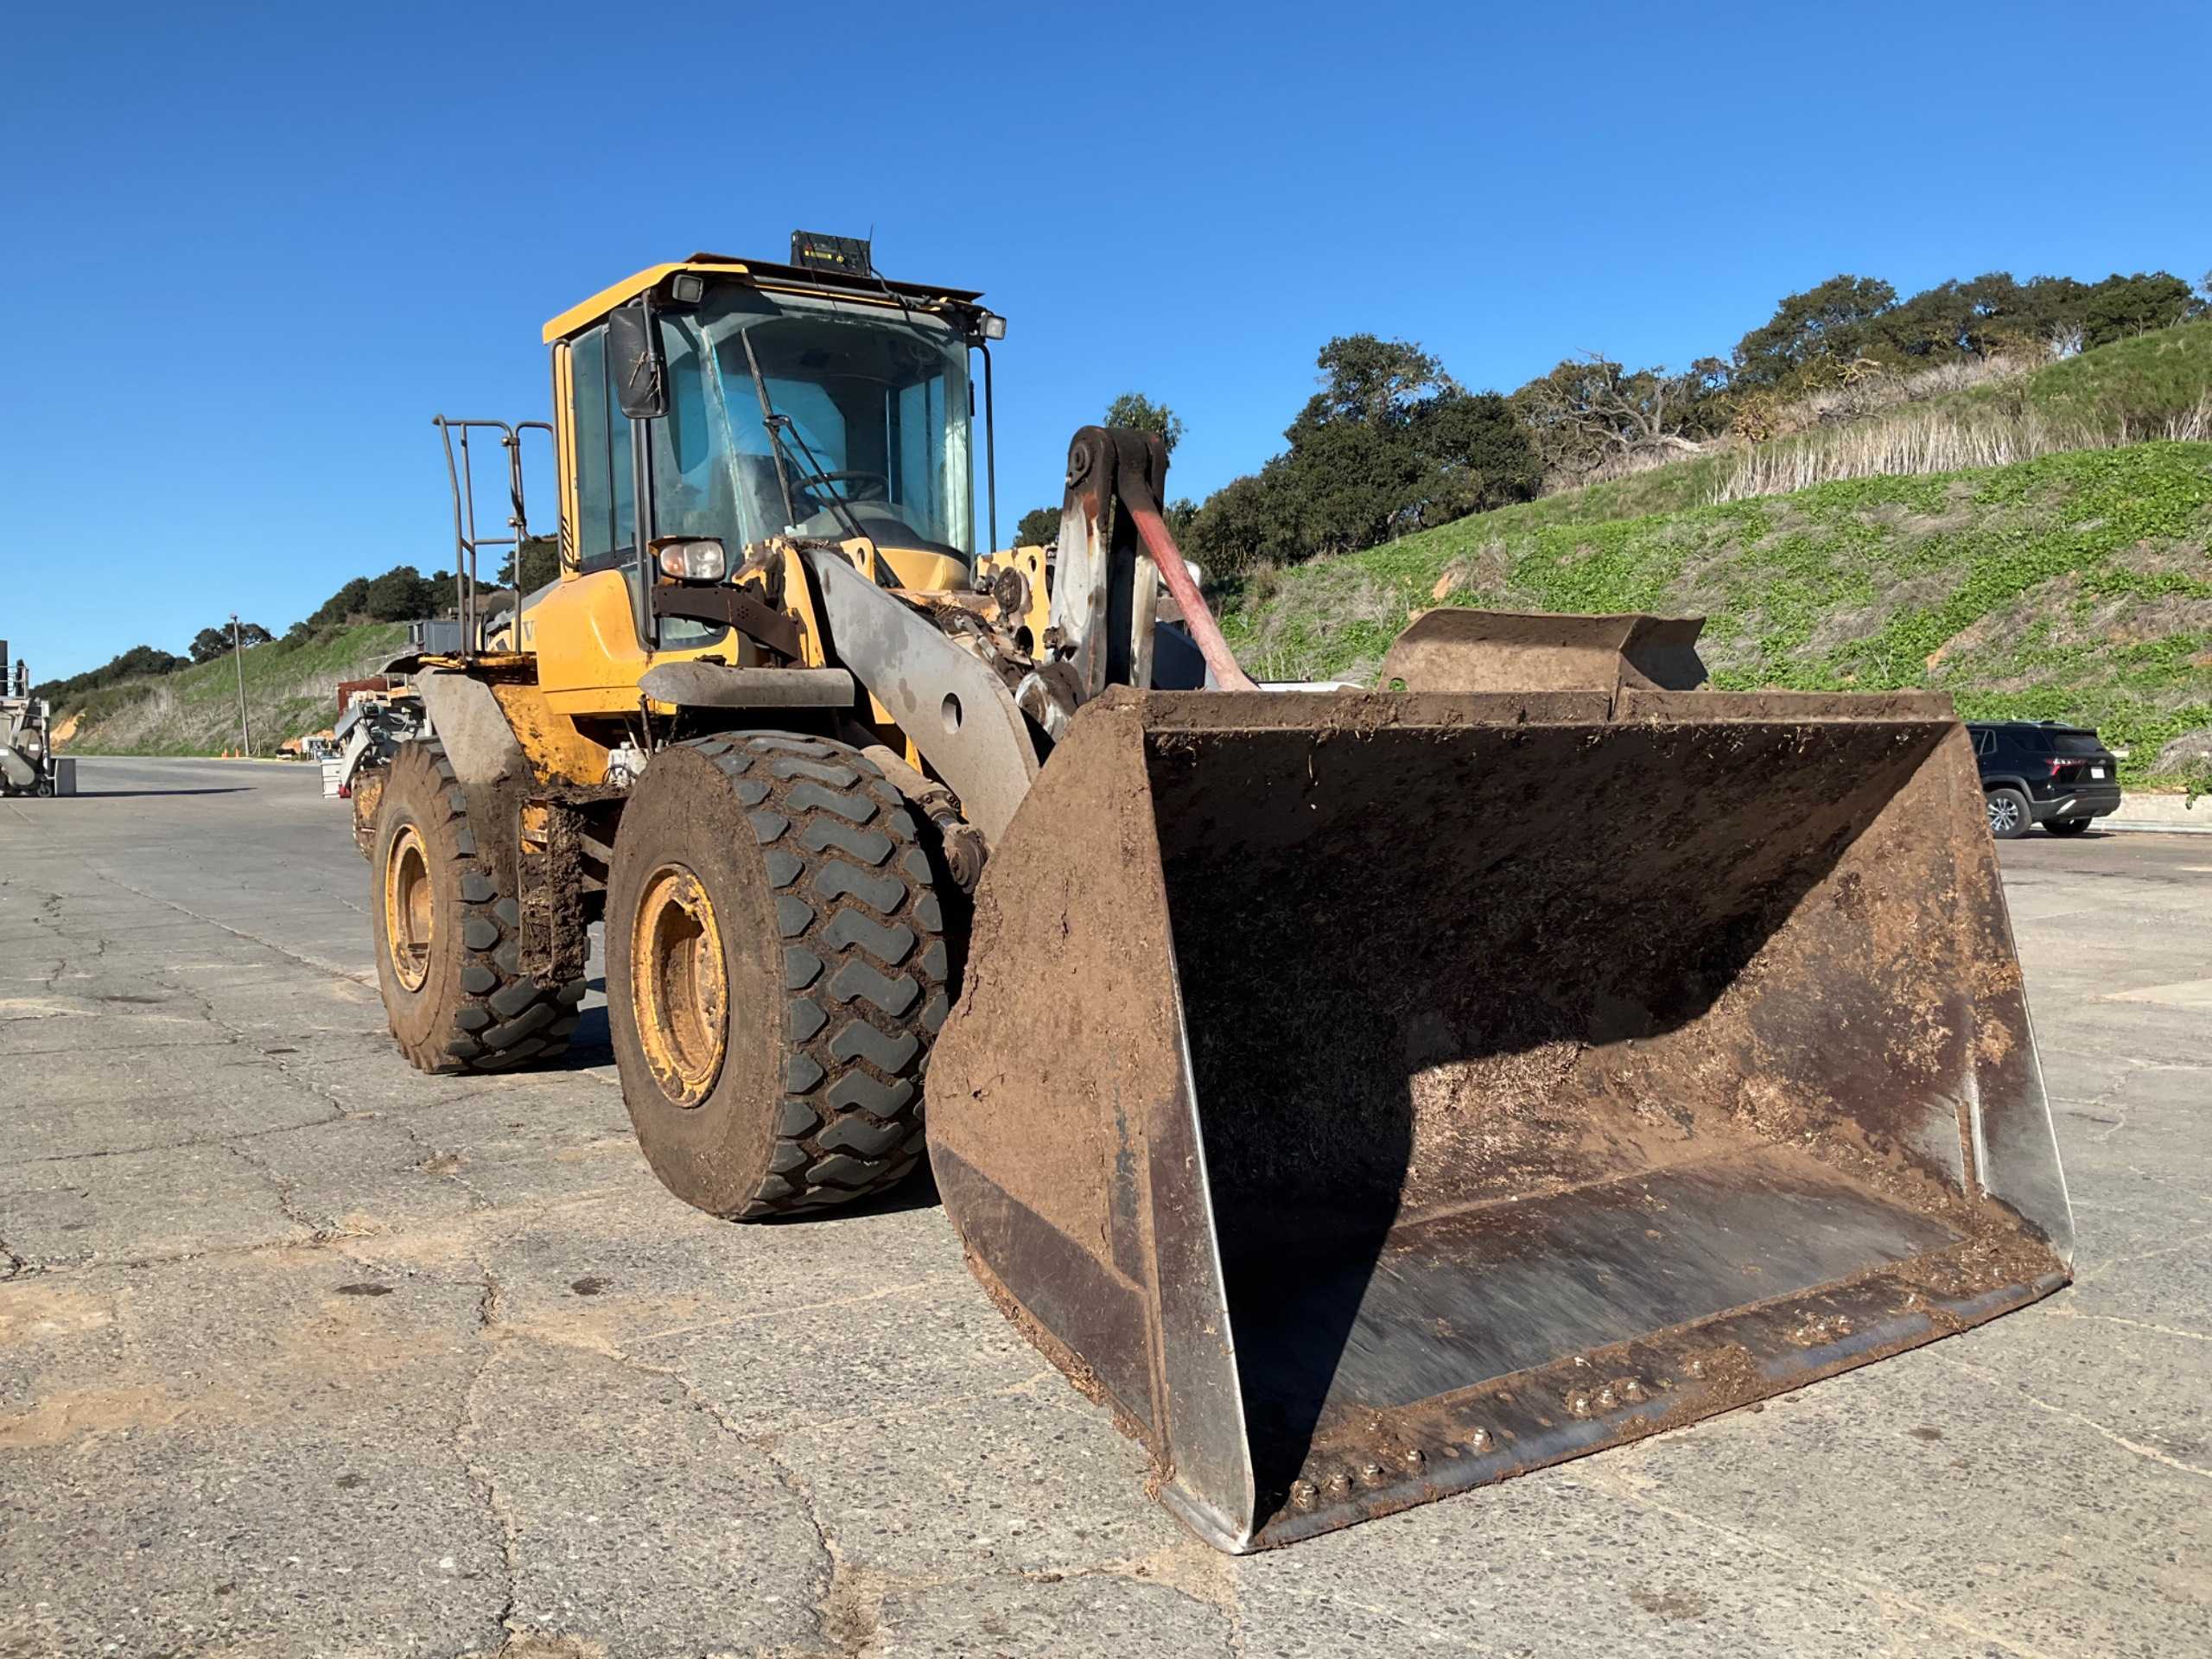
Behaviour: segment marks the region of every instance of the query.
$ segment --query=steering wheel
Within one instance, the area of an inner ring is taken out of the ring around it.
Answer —
[[[815,486],[841,483],[849,485],[848,491],[837,499],[848,501],[888,501],[888,477],[882,474],[855,469],[843,469],[810,474],[799,481],[812,494]]]

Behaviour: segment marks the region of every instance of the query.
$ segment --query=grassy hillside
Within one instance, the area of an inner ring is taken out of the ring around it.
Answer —
[[[230,654],[171,674],[107,686],[55,711],[64,752],[72,753],[213,754],[238,747],[237,671]],[[273,754],[280,741],[325,728],[335,719],[335,683],[371,674],[404,647],[404,624],[371,624],[350,628],[326,639],[294,645],[279,641],[250,648],[242,654],[247,707],[256,753]]]
[[[1841,480],[1781,496],[1582,519],[1560,497],[1475,517],[1366,552],[1231,582],[1223,626],[1246,666],[1265,677],[1370,677],[1411,611],[1439,603],[1571,613],[1641,610],[1708,616],[1702,651],[1718,686],[1834,690],[1929,687],[1950,691],[1968,716],[2082,719],[2132,752],[2122,773],[2133,784],[2205,777],[2212,734],[2212,443],[2154,442],[2121,448],[2063,453],[1980,471]],[[1635,479],[1582,493],[1618,503]]]
[[[2090,422],[2127,421],[2141,428],[2157,424],[2196,408],[2212,387],[2212,320],[2150,332],[2048,365],[2027,378],[2023,391],[2026,404],[2050,418]],[[1967,399],[1986,403],[2004,398],[2004,387],[1986,385],[1963,395]]]
[[[2212,440],[2212,320],[2151,332],[2028,372],[1906,404],[1881,414],[1750,447],[1739,445],[1545,498],[1507,511],[1523,524],[1602,522],[1782,493],[1836,478],[1947,471],[2005,464],[2044,454],[2129,444],[2150,439]]]

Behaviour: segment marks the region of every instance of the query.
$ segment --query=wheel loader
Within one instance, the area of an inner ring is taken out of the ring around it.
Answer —
[[[1231,1552],[1275,1546],[1728,1410],[1989,1319],[2067,1281],[2071,1222],[1970,746],[1946,697],[1709,690],[1691,620],[1430,611],[1405,631],[1370,690],[1259,690],[1239,671],[1160,517],[1166,454],[1145,435],[1086,427],[1071,444],[1058,545],[995,550],[989,349],[1005,327],[973,291],[884,279],[861,245],[799,237],[785,262],[695,255],[619,282],[550,322],[554,420],[518,425],[444,420],[465,608],[480,547],[527,538],[520,448],[547,442],[559,473],[558,580],[492,626],[465,613],[461,652],[409,662],[430,726],[354,798],[373,870],[376,963],[393,1033],[425,1071],[505,1070],[556,1056],[576,1028],[591,925],[603,923],[608,1031],[645,1158],[677,1198],[734,1221],[799,1218],[887,1191],[926,1160],[975,1274],[1004,1313],[1150,1454],[1153,1489],[1198,1535]],[[479,534],[470,435],[507,452],[511,535]],[[977,363],[990,534],[975,523]]]

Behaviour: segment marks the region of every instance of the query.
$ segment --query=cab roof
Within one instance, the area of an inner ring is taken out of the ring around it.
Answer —
[[[545,323],[541,338],[549,344],[575,334],[601,319],[606,314],[680,272],[693,271],[721,278],[745,277],[763,289],[811,294],[891,307],[905,304],[926,311],[974,310],[982,291],[937,287],[773,262],[744,259],[708,252],[695,252],[683,260],[652,266],[607,287]]]

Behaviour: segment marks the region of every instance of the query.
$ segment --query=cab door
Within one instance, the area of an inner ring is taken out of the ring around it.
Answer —
[[[632,424],[609,394],[605,327],[602,324],[556,346],[556,390],[571,488],[565,493],[562,584],[532,612],[528,642],[537,653],[539,683],[552,708],[571,715],[632,711],[637,706],[636,683],[650,662],[645,639],[641,636],[636,445]]]

